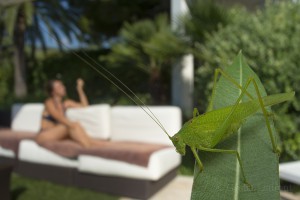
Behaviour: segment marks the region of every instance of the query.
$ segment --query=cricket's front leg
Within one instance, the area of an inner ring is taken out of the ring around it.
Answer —
[[[220,149],[216,149],[201,147],[199,145],[198,149],[203,151],[219,153],[223,153],[236,155],[237,159],[241,169],[241,175],[242,173],[244,183],[251,189],[253,189],[252,185],[250,184],[246,178],[244,171],[244,166],[243,166],[239,152],[235,150],[228,150]]]
[[[198,155],[195,147],[191,147],[191,149],[193,153],[199,168],[200,172],[204,171],[203,170],[203,165]]]

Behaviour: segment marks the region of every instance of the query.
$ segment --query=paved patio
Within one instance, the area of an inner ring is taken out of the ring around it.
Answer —
[[[193,181],[193,177],[191,176],[180,176],[181,175],[178,176],[166,186],[161,190],[149,199],[150,200],[186,200],[190,199],[192,186]],[[121,200],[131,200],[133,199],[127,198],[121,198]]]
[[[181,176],[179,175],[165,187],[160,191],[150,198],[149,200],[186,200],[190,199],[192,186],[193,181],[193,177],[191,176]],[[294,194],[284,191],[280,191],[281,200],[300,200],[300,193]],[[122,198],[119,200],[131,200],[133,199],[127,198]]]
[[[280,192],[281,200],[300,200],[300,193],[295,194],[284,191],[282,191]]]

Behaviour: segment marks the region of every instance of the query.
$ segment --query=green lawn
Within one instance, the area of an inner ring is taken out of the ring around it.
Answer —
[[[52,183],[45,181],[36,180],[23,177],[13,173],[11,180],[11,199],[14,200],[117,200],[118,197],[105,194],[99,193],[84,189],[80,189],[72,187],[68,187]]]

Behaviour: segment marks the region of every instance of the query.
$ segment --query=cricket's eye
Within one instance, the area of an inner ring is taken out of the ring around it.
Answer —
[[[175,141],[178,141],[180,139],[176,136],[174,137]]]

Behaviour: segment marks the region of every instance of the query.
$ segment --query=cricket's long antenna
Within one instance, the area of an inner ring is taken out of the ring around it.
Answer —
[[[128,93],[113,81],[106,75],[93,65],[87,60],[81,56],[77,53],[73,51],[70,52],[79,58],[91,68],[94,70],[121,91],[131,100],[137,105],[162,129],[167,135],[170,139],[170,135],[169,135],[164,127],[157,118],[154,114],[144,102],[138,97],[135,94],[130,88],[114,75],[110,72],[102,65],[86,54],[86,52],[82,51],[84,54],[86,56],[91,60],[103,70],[110,75],[122,85],[132,94],[134,95],[134,97],[138,99],[138,100],[143,106],[137,103],[135,99],[131,97]],[[53,39],[58,43],[60,42],[46,30],[43,30],[43,28],[40,28],[45,32]],[[62,42],[59,43],[67,49],[70,49]]]
[[[85,59],[77,53],[76,52],[72,52],[89,66],[97,72],[111,83],[121,91],[130,99],[136,104],[143,110],[145,111],[147,115],[153,119],[158,126],[170,137],[169,135],[163,126],[159,121],[155,115],[151,111],[148,106],[147,106],[129,89],[123,82],[122,85],[130,91],[146,108],[146,109],[135,101],[127,92],[114,82],[110,79],[103,73],[97,68],[90,63]],[[114,76],[111,72],[108,72],[110,75],[114,77],[117,81],[122,82]],[[151,115],[146,111],[148,111],[153,115]],[[109,70],[105,69],[106,73]],[[92,58],[91,59],[95,62]],[[102,68],[103,69],[104,71],[104,68]]]
[[[101,65],[92,58],[85,52],[83,50],[84,55],[85,55],[92,61],[110,75],[130,92],[144,107],[145,105],[145,107],[152,115],[156,120],[157,122],[164,131],[167,132],[164,127],[155,115],[149,108],[131,89],[118,78],[103,66]],[[127,93],[126,95],[128,96]]]

